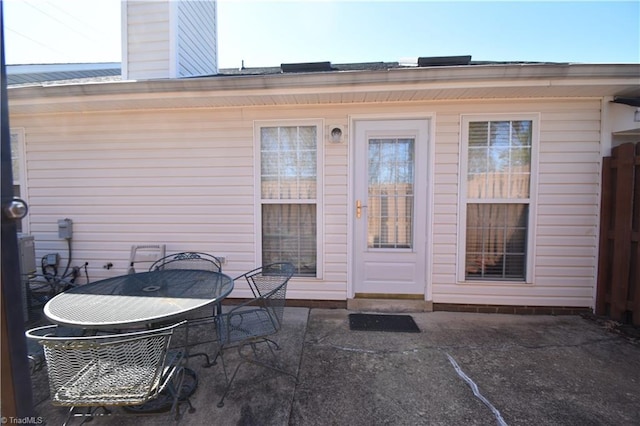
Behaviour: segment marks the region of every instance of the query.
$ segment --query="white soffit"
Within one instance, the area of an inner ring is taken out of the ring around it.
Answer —
[[[640,64],[622,65],[505,65],[399,69],[383,71],[352,71],[287,75],[227,76],[186,79],[137,81],[14,88],[9,89],[9,106],[13,114],[42,112],[91,111],[209,107],[214,108],[229,107],[386,102],[479,99],[573,97],[640,96]]]

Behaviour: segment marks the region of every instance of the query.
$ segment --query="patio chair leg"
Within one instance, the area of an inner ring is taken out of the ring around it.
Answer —
[[[266,344],[272,344],[275,348],[277,350],[281,350],[281,348],[278,343],[270,339],[266,338],[263,340],[268,343]]]
[[[280,350],[281,348],[277,343],[270,339],[265,339],[260,342],[255,342],[251,344],[255,356],[256,352],[255,351],[255,346],[259,343],[265,343],[269,350],[271,354],[273,360],[273,364],[268,363],[260,360],[257,356],[253,357],[253,358],[243,354],[240,346],[238,349],[239,356],[245,361],[271,370],[291,377],[295,380],[297,385],[297,375],[283,369],[277,364],[280,364],[272,346],[273,345],[275,346],[275,350]]]
[[[186,358],[188,359],[194,357],[201,356],[205,358],[205,362],[203,365],[204,368],[208,368],[216,364],[216,360],[218,355],[216,352],[216,356],[212,362],[207,353],[203,352],[191,353],[187,350]],[[191,346],[189,343],[189,324],[185,328],[185,348],[189,348]],[[202,342],[205,343],[211,343],[209,342]]]
[[[200,356],[206,357],[205,358],[206,362],[202,365],[204,368],[208,368],[215,364],[215,359],[213,363],[211,362],[209,357],[207,353],[202,352],[198,352],[199,353],[190,353],[185,357],[190,358]]]
[[[216,364],[216,361],[219,357],[222,364],[223,371],[225,376],[225,382],[228,386],[229,382],[229,380],[226,368],[226,364],[225,364],[223,355],[222,351],[218,351],[214,360],[214,364]]]
[[[186,402],[189,406],[188,410],[191,414],[196,411],[195,407],[192,404],[189,396],[185,397],[184,400],[181,400],[180,396],[183,386],[185,375],[185,369],[181,368],[178,375],[177,386],[173,381],[168,384],[168,389],[169,393],[173,396],[173,401],[171,409],[172,412],[175,412],[175,420],[180,420],[182,416],[180,405],[182,402]]]
[[[189,407],[188,410],[189,413],[193,413],[197,410],[196,409],[192,404],[190,400],[190,398],[186,398],[186,401]]]
[[[208,364],[203,367],[210,367],[214,365],[217,365],[217,359],[220,357],[222,359],[221,351],[219,348],[216,352],[215,356],[213,359],[213,361],[209,361],[210,358],[207,355],[207,360]],[[195,354],[198,355],[200,354]]]
[[[236,375],[239,370],[240,366],[246,361],[242,360],[241,360],[239,364],[237,365],[231,378],[231,380],[227,380],[227,385],[223,394],[223,395],[217,405],[217,407],[222,408],[224,405],[224,400],[228,393],[234,380]],[[226,375],[226,369],[225,371],[225,377]],[[223,363],[224,365],[224,360]]]
[[[106,416],[111,415],[111,411],[103,406],[92,407],[90,406],[80,409],[76,406],[72,406],[69,410],[66,418],[64,422],[63,421],[63,426],[67,426],[70,422],[72,418],[79,417],[83,418],[80,425],[91,421],[99,414],[96,414],[99,409],[101,409],[105,412],[99,416]]]
[[[63,423],[63,426],[67,426],[69,423],[69,422],[73,415],[75,407],[72,407],[68,410],[67,415]]]
[[[278,359],[272,347],[272,343],[275,347],[275,350],[281,350],[280,346],[275,342],[271,340],[267,339],[266,338],[265,342],[271,354],[272,358],[274,361],[274,363],[278,363]]]
[[[265,343],[268,347],[275,362],[277,362],[277,358],[271,345],[272,344],[276,347],[276,351],[280,349],[279,345],[275,342],[269,339],[266,339],[261,342],[252,342],[248,344],[252,349],[254,356],[253,358],[242,353],[242,349],[245,345],[238,346],[237,350],[240,357],[240,361],[236,367],[230,380],[227,379],[227,385],[223,395],[217,405],[221,409],[224,405],[224,400],[228,393],[237,373],[242,365],[247,362],[269,369],[278,373],[292,377],[297,385],[297,375],[287,371],[277,366],[258,360],[256,349],[258,343]],[[224,358],[221,352],[220,354],[220,358],[223,364],[223,368],[225,373],[225,378],[227,378],[226,369],[224,365]]]
[[[294,379],[294,380],[297,385],[297,375],[283,369],[278,366],[272,365],[268,363],[263,362],[256,359],[249,359],[245,362],[248,362],[265,368],[290,377]]]

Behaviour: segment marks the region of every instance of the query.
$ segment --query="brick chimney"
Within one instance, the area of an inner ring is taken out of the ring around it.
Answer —
[[[122,79],[127,80],[136,80],[177,78],[210,75],[218,73],[217,54],[217,15],[216,0],[127,0],[122,2]]]

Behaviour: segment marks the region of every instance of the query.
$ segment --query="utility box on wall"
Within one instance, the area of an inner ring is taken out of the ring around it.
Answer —
[[[24,234],[18,234],[18,248],[20,267],[20,275],[36,274],[36,268],[35,245],[33,236]]]
[[[24,322],[28,321],[29,317],[27,295],[27,290],[25,284],[25,275],[35,274],[37,271],[36,267],[35,248],[34,236],[23,234],[18,234],[18,247],[20,276],[20,281],[23,309]]]
[[[73,223],[71,219],[67,218],[66,219],[62,219],[58,220],[58,234],[59,238],[64,239],[70,239],[72,238],[73,230]]]

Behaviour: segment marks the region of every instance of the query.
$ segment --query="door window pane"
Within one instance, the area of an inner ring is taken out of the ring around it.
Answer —
[[[368,167],[368,248],[412,248],[413,242],[414,181],[414,147],[415,143],[414,139],[373,139],[369,139]]]

